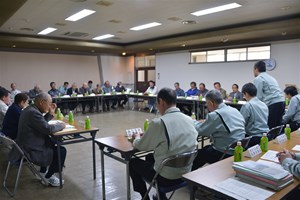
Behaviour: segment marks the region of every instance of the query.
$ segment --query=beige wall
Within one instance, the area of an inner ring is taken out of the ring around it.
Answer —
[[[10,89],[10,82],[16,82],[19,89],[23,91],[31,89],[35,84],[39,84],[42,90],[47,91],[49,90],[49,83],[52,81],[56,82],[58,87],[63,84],[64,81],[68,81],[69,83],[76,82],[80,87],[84,81],[93,80],[94,84],[100,82],[99,70],[96,56],[89,56],[57,54],[22,53],[16,52],[0,52],[0,85]]]

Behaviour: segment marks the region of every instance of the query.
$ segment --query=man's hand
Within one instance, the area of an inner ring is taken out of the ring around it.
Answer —
[[[49,110],[49,113],[54,116],[55,115],[55,111],[57,107],[58,106],[54,103],[51,103]]]
[[[295,158],[295,154],[288,151],[289,150],[284,149],[283,151],[277,154],[279,162],[282,163],[286,158],[290,158],[294,159]]]

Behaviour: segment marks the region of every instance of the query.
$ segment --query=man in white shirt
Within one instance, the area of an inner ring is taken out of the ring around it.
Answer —
[[[8,106],[10,103],[9,91],[2,87],[0,89],[0,130],[2,129],[2,125],[4,117],[8,109]]]
[[[156,95],[157,93],[157,87],[155,85],[154,81],[152,80],[149,81],[149,86],[147,90],[144,93],[144,95]],[[147,108],[146,106],[145,110],[152,109],[153,113],[155,109],[155,99],[153,98],[154,99],[149,99],[148,101]]]
[[[21,93],[21,91],[17,90],[16,85],[16,83],[11,83],[10,99],[10,102],[14,102],[14,98],[16,94]]]

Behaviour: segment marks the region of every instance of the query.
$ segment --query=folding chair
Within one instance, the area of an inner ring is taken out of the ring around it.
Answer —
[[[249,143],[252,137],[253,136],[250,136],[245,138],[241,140],[238,140],[241,141],[241,145],[245,151],[246,148],[247,149]],[[220,160],[222,160],[226,154],[229,149],[234,149],[237,145],[237,143],[238,141],[236,141],[234,142],[227,146],[227,147],[224,151],[222,157],[221,155]]]
[[[160,186],[158,187],[157,181],[157,177],[163,168],[166,167],[181,168],[186,167],[192,164],[197,154],[198,150],[199,149],[195,149],[194,151],[184,153],[175,155],[169,157],[164,159],[157,170],[155,175],[152,180],[146,193],[142,200],[146,200],[145,199],[149,193],[152,187],[156,187],[157,198],[160,200],[160,197],[159,192],[166,194],[167,193],[172,192],[169,198],[170,200],[176,190],[186,186],[188,184],[184,181],[183,181],[176,185],[170,186]]]
[[[275,127],[271,129],[267,132],[267,136],[270,142],[271,139],[272,140],[282,133],[282,131],[284,127],[284,125],[280,125],[280,126]]]
[[[41,176],[39,172],[35,167],[34,165],[24,153],[22,149],[20,148],[16,142],[9,138],[4,135],[5,134],[0,133],[0,140],[6,149],[11,150],[14,148],[14,150],[18,152],[20,155],[20,160],[16,163],[13,162],[9,159],[5,175],[4,177],[3,186],[11,197],[15,196],[18,185],[21,172],[22,168],[23,165],[27,165],[32,172],[34,174],[40,178],[44,183],[47,183],[47,179],[46,181],[45,177]],[[8,176],[11,166],[15,166],[19,169],[18,170],[13,191],[10,190],[7,186],[7,180]]]

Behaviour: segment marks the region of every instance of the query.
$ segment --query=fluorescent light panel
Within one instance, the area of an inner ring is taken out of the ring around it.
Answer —
[[[85,9],[82,10],[67,18],[64,20],[71,21],[77,21],[92,14],[96,12],[96,11]]]
[[[95,37],[95,38],[92,39],[94,40],[101,40],[113,37],[115,36],[111,34],[106,34],[104,35]]]
[[[214,13],[223,11],[232,9],[236,8],[241,7],[241,5],[236,3],[232,3],[228,4],[220,6],[207,9],[198,11],[191,13],[193,15],[197,16],[201,16]]]
[[[137,26],[129,29],[132,30],[137,31],[149,28],[155,27],[161,25],[161,23],[153,22],[151,23],[150,23],[138,26]]]
[[[58,29],[55,28],[49,27],[45,29],[38,33],[40,35],[46,35]]]

